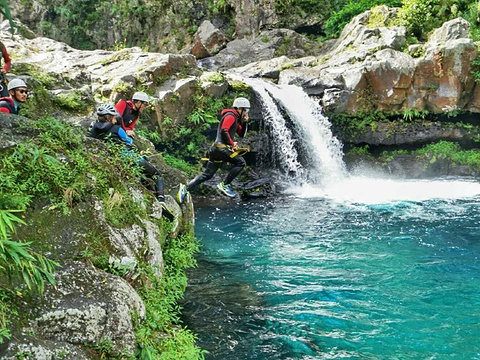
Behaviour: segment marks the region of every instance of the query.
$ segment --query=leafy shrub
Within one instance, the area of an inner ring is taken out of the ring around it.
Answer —
[[[480,35],[479,25],[480,23],[480,1],[473,2],[466,0],[402,0],[402,7],[399,13],[401,23],[407,27],[408,34],[415,36],[419,39],[426,40],[429,34],[434,29],[439,27],[445,22],[458,17],[462,17],[469,21],[471,25],[470,31],[474,40],[478,40]]]
[[[341,33],[344,27],[356,16],[370,9],[375,6],[382,5],[386,5],[392,7],[397,7],[401,6],[401,0],[349,0],[345,6],[341,10],[334,12],[330,18],[326,22],[324,27],[327,38],[331,38],[338,37]]]
[[[429,32],[433,27],[435,22],[433,13],[436,0],[403,0],[403,5],[399,13],[399,17],[402,24],[406,26],[408,33],[420,39],[422,39],[425,32]]]

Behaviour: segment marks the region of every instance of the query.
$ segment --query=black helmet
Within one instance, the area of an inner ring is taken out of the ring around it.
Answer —
[[[98,116],[113,115],[113,116],[117,115],[117,112],[115,108],[112,104],[104,103],[106,104],[101,104],[97,109],[97,114]]]

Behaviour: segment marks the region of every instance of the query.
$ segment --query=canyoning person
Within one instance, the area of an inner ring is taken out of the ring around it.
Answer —
[[[121,126],[116,123],[122,119],[112,104],[101,104],[97,109],[98,121],[91,127],[89,136],[106,141],[112,141],[126,145],[125,155],[126,157],[135,156],[134,149],[134,141]],[[151,190],[153,190],[156,198],[160,203],[164,213],[168,218],[173,219],[172,213],[165,203],[164,186],[164,180],[161,172],[156,167],[143,157],[141,157],[136,160],[136,164],[140,166],[143,175],[153,180],[155,184],[153,188],[150,186],[146,186]]]
[[[228,162],[233,165],[224,181],[218,184],[217,187],[223,194],[229,197],[235,197],[236,193],[231,188],[231,183],[239,174],[246,165],[244,158],[236,153],[236,148],[237,144],[234,140],[235,133],[241,137],[245,136],[247,130],[248,114],[250,107],[250,101],[242,96],[234,100],[233,105],[233,109],[224,109],[221,113],[222,117],[218,126],[216,139],[209,150],[209,155],[207,164],[204,172],[196,177],[186,185],[180,184],[177,196],[178,203],[182,203],[187,193],[202,183],[212,178],[222,163]]]
[[[9,96],[0,98],[0,112],[8,113],[13,114],[19,114],[20,110],[20,104],[24,104],[27,99],[28,95],[28,87],[22,79],[16,78],[9,82],[8,87]]]
[[[127,135],[131,136],[135,136],[134,128],[138,120],[141,113],[145,110],[148,105],[150,100],[150,96],[143,92],[135,92],[132,97],[132,100],[122,100],[118,101],[115,107],[117,111],[121,116],[122,119],[121,124],[122,128],[126,131]]]
[[[0,97],[8,97],[9,93],[6,82],[5,74],[9,72],[11,65],[11,60],[5,46],[1,41],[0,44],[0,48],[2,57],[4,61],[4,64],[2,68],[1,65],[1,60],[0,63]]]

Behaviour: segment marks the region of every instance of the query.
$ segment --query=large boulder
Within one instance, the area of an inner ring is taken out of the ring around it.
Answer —
[[[201,25],[194,36],[194,40],[192,48],[190,52],[192,54],[198,59],[199,59],[214,55],[220,51],[226,44],[227,41],[225,35],[209,21],[205,20]]]
[[[398,50],[402,48],[406,41],[406,27],[393,25],[393,21],[397,16],[398,9],[385,6],[380,6],[360,14],[353,19],[344,28],[341,34],[330,53],[339,61],[343,63],[348,62],[362,60],[372,53],[387,48]]]
[[[194,77],[190,77],[165,83],[160,89],[156,108],[159,122],[158,124],[164,136],[166,136],[165,132],[167,128],[162,122],[168,118],[171,123],[167,125],[178,129],[180,123],[184,121],[188,114],[194,110],[195,106],[194,96],[199,87],[198,79]],[[178,105],[182,103],[182,107]]]

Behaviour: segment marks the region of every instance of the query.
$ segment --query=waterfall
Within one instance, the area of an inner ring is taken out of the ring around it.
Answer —
[[[364,176],[359,173],[355,175],[348,174],[343,160],[342,145],[333,135],[330,128],[331,124],[323,114],[321,106],[304,92],[302,88],[292,85],[278,85],[258,79],[242,78],[241,81],[251,86],[258,95],[262,103],[262,113],[264,121],[272,135],[274,156],[277,162],[276,166],[290,179],[291,185],[289,192],[298,196],[308,198],[327,198],[344,203],[360,204],[382,204],[407,200],[420,201],[435,198],[460,198],[480,195],[479,184],[471,181],[427,180],[405,180],[381,177],[369,177],[367,168]]]
[[[251,86],[261,99],[262,105],[262,113],[265,124],[269,127],[274,139],[274,156],[278,163],[277,166],[294,182],[298,184],[327,185],[342,179],[347,175],[343,161],[342,145],[333,135],[330,129],[331,124],[323,114],[321,106],[307,95],[302,88],[292,85],[277,85],[258,79],[247,78],[241,80]],[[299,155],[299,149],[303,150]]]

